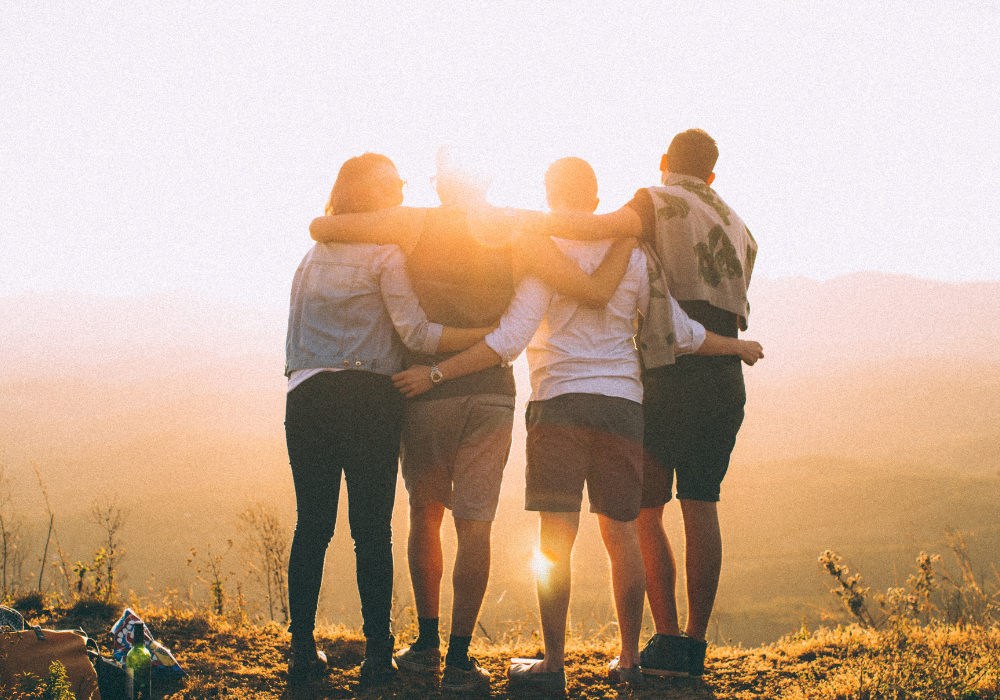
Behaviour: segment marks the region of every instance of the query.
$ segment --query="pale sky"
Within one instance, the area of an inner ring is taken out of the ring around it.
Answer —
[[[994,2],[545,2],[284,2],[42,3],[8,0],[0,13],[0,149],[0,295],[58,291],[127,295],[176,290],[286,305],[293,271],[310,245],[307,223],[320,214],[341,162],[368,150],[388,154],[408,182],[407,205],[436,205],[429,183],[435,150],[446,141],[478,140],[492,150],[496,177],[489,197],[495,204],[543,208],[543,170],[554,159],[572,154],[589,160],[598,174],[602,213],[622,206],[637,188],[658,183],[658,160],[676,131],[700,126],[719,142],[716,189],[746,222],[761,246],[755,272],[772,278],[797,275],[823,279],[863,269],[952,281],[1000,279],[1000,142],[994,122],[1000,112],[1000,5]]]

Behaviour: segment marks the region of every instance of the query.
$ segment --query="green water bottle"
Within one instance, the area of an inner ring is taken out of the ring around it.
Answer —
[[[127,676],[127,693],[130,700],[151,700],[151,655],[145,644],[144,631],[144,622],[135,622],[133,628],[133,645],[126,657],[125,661]]]

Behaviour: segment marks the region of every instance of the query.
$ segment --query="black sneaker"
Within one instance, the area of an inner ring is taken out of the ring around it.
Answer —
[[[360,668],[359,687],[364,688],[387,685],[393,682],[398,674],[398,670],[394,661],[390,658],[388,661],[382,658],[378,659],[367,657],[363,661]]]
[[[640,653],[640,665],[643,673],[650,675],[685,677],[691,675],[690,670],[690,638],[685,636],[676,636],[655,634],[647,643]]]
[[[394,658],[398,667],[404,671],[423,674],[439,674],[441,666],[441,651],[437,648],[430,648],[422,650],[416,650],[412,647],[406,647],[395,654]]]
[[[360,669],[359,687],[363,689],[392,683],[398,675],[398,668],[393,658],[393,652],[395,640],[391,635],[382,639],[366,639],[365,656]]]
[[[315,650],[311,653],[300,653],[297,658],[294,647],[290,654],[287,670],[288,681],[290,685],[301,685],[309,682],[314,679],[322,676],[328,672],[328,665],[327,658],[322,651]]]
[[[707,648],[707,641],[699,641],[685,635],[684,637],[688,642],[688,647],[689,675],[699,677],[703,675]]]
[[[626,685],[632,688],[638,688],[644,686],[644,678],[640,666],[624,667],[620,666],[620,657],[615,657],[608,665],[607,670],[609,679],[616,685]]]

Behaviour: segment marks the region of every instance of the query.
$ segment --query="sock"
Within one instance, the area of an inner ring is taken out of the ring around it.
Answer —
[[[449,645],[445,663],[449,666],[453,666],[469,670],[468,650],[472,640],[472,636],[464,637],[451,635],[449,641]]]
[[[440,647],[440,639],[438,630],[439,622],[439,618],[418,618],[419,634],[416,642],[410,647],[415,651],[423,651],[428,649]]]

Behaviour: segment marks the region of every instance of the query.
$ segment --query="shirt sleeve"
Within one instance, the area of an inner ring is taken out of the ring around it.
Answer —
[[[486,344],[499,355],[504,365],[510,364],[526,347],[531,340],[545,316],[552,296],[552,290],[535,277],[525,277],[519,282],[514,295],[505,313],[501,318],[499,326],[485,338]]]
[[[413,290],[405,270],[405,260],[398,246],[386,246],[389,250],[380,265],[379,276],[381,295],[394,326],[404,344],[413,351],[424,354],[431,354],[435,353],[443,332],[443,326],[429,321]]]
[[[670,300],[676,345],[675,350],[676,355],[695,354],[704,342],[706,333],[704,326],[698,322],[691,319],[671,295]]]
[[[647,189],[638,189],[632,200],[625,205],[632,209],[639,216],[642,226],[642,240],[655,246],[655,208],[653,204],[652,197]]]

